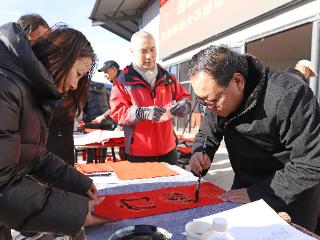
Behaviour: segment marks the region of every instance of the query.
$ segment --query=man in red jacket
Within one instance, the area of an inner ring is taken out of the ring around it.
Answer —
[[[173,130],[172,117],[185,117],[190,111],[189,93],[177,82],[176,78],[156,63],[156,57],[157,53],[154,38],[150,33],[142,31],[134,33],[131,39],[132,64],[126,67],[115,82],[112,91],[110,101],[111,112],[110,115],[118,124],[124,127],[126,142],[125,148],[128,160],[134,162],[167,162],[171,164],[177,164],[176,142]]]

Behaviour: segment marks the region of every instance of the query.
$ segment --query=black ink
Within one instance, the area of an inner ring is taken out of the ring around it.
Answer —
[[[194,201],[190,199],[186,196],[181,193],[176,193],[172,192],[174,193],[165,193],[163,196],[168,200],[173,201],[177,201],[184,204],[189,203]]]
[[[132,210],[136,210],[138,211],[148,209],[156,208],[156,206],[155,205],[151,205],[150,199],[147,197],[143,197],[139,198],[136,198],[120,199],[121,206],[122,208],[126,208]]]

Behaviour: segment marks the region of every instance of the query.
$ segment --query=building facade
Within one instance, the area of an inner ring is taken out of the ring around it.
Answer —
[[[195,98],[187,74],[189,61],[194,54],[207,46],[225,44],[242,53],[250,53],[262,60],[265,66],[282,69],[295,66],[296,62],[301,59],[309,59],[316,67],[316,71],[319,72],[319,60],[320,0],[295,0],[291,1],[285,0],[270,0],[266,1],[254,0],[161,0],[143,1],[127,0],[135,3],[137,20],[137,28],[154,34],[159,52],[159,59],[170,72],[176,75],[181,84],[191,93],[194,102]],[[315,95],[320,99],[319,78],[319,73],[317,77],[311,77],[309,84]],[[189,124],[189,128],[198,125],[197,114],[193,114],[193,124]],[[177,128],[181,128],[186,125],[187,118],[176,124]],[[95,6],[96,10],[97,2],[103,2],[107,5],[114,1],[97,1]],[[100,20],[102,27],[109,27]],[[202,111],[196,107],[195,112]],[[92,16],[95,16],[93,11]]]

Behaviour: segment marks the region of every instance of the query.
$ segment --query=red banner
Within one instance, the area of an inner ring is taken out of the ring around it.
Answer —
[[[169,56],[174,53],[191,46],[232,28],[248,21],[268,12],[292,1],[288,0],[270,0],[266,1],[240,0],[170,0],[166,1],[161,1],[160,16],[160,58],[162,59]]]

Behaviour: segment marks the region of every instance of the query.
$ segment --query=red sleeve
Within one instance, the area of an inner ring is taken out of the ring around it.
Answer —
[[[135,111],[136,113],[137,106],[132,105],[130,97],[127,92],[123,86],[119,81],[115,81],[113,86],[112,89],[110,99],[110,107],[111,109],[110,114],[111,118],[115,121],[120,125],[125,126],[127,126],[135,124],[139,122],[140,121],[136,119]]]

